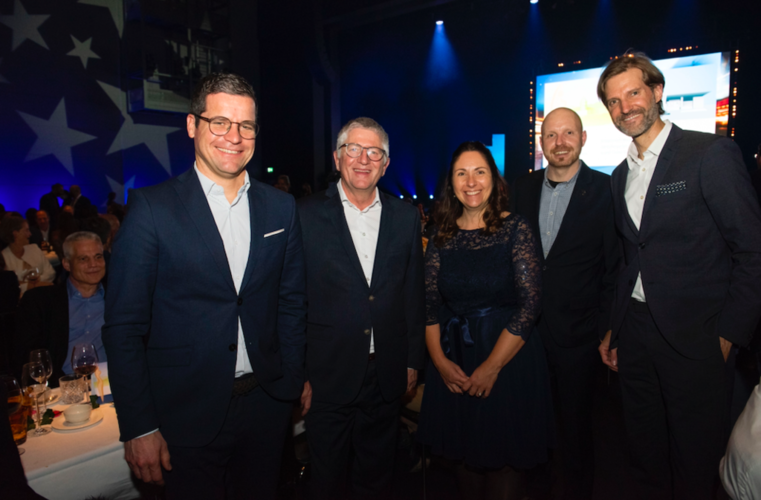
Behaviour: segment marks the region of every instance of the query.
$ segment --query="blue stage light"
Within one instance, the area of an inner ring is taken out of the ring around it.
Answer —
[[[533,4],[537,4],[539,0],[530,0],[530,3]]]
[[[436,20],[436,25],[443,25],[444,23],[444,21],[442,20],[438,20],[437,22]]]
[[[429,199],[433,200],[434,199],[434,195],[430,195],[429,198]]]
[[[417,196],[415,195],[412,196],[413,199],[417,199]]]
[[[404,195],[400,194],[399,197],[400,199],[404,199]]]
[[[436,23],[427,62],[424,84],[428,90],[437,90],[445,86],[457,78],[459,71],[457,60],[454,50],[447,37],[445,27],[442,21]]]

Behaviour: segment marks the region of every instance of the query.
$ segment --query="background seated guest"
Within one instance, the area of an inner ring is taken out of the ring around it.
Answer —
[[[104,243],[104,249],[109,252],[111,251],[111,246],[121,225],[118,217],[113,214],[109,213],[107,214],[100,214],[100,217],[109,222],[111,230],[110,235],[107,242]]]
[[[761,384],[756,386],[745,408],[734,427],[725,454],[720,463],[719,469],[724,489],[733,500],[751,500],[761,498],[761,428],[758,424],[761,420]]]
[[[50,222],[48,214],[45,211],[41,210],[36,212],[35,218],[36,224],[34,225],[30,224],[30,233],[31,231],[30,243],[36,244],[44,251],[46,251],[52,235]]]
[[[20,363],[33,349],[49,349],[53,363],[53,374],[50,379],[50,385],[57,388],[59,378],[68,373],[72,373],[70,354],[74,345],[78,343],[91,343],[96,347],[100,363],[107,360],[101,337],[101,328],[104,322],[104,289],[101,283],[105,275],[105,262],[103,256],[103,246],[99,237],[94,233],[82,231],[71,234],[65,241],[63,266],[69,273],[68,279],[60,285],[32,290],[22,298],[19,308],[19,325],[15,353],[16,364],[19,369]]]
[[[29,243],[30,233],[28,224],[23,218],[15,216],[6,216],[0,224],[0,236],[8,245],[2,252],[5,262],[5,269],[16,272],[21,288],[22,295],[29,288],[33,288],[42,283],[52,283],[55,277],[55,271],[43,253],[37,245],[33,245]],[[30,271],[36,268],[39,274],[35,277],[29,275]]]
[[[71,207],[66,206],[60,215],[58,228],[54,231],[51,237],[51,243],[54,250],[61,260],[63,257],[63,243],[69,235],[80,230],[79,222],[74,218]]]

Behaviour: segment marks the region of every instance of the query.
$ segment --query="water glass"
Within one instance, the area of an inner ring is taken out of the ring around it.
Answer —
[[[63,376],[59,380],[59,387],[60,387],[62,403],[69,404],[81,403],[83,401],[85,393],[85,377],[79,375],[71,374]]]

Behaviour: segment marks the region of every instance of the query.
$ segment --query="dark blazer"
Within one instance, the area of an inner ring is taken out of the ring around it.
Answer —
[[[73,205],[74,211],[74,217],[77,219],[81,219],[89,217],[93,214],[91,208],[93,205],[90,200],[90,199],[82,195],[77,199],[74,205],[74,199],[70,197],[64,202],[64,205]]]
[[[716,135],[685,131],[674,125],[659,157],[646,195],[640,230],[636,228],[629,214],[624,197],[628,166],[626,159],[613,171],[612,182],[616,225],[622,236],[625,263],[616,285],[613,313],[613,348],[622,324],[637,276],[641,272],[644,291],[651,314],[659,330],[676,350],[690,359],[703,359],[717,352],[719,336],[742,346],[747,345],[761,314],[761,212],[739,149],[733,141]]]
[[[15,345],[16,370],[19,374],[23,363],[27,362],[30,351],[37,349],[47,349],[50,353],[53,366],[53,372],[49,380],[50,387],[57,387],[59,378],[65,375],[62,368],[68,356],[69,334],[69,314],[67,285],[65,281],[60,285],[33,288],[24,294],[19,304],[18,329]]]
[[[415,208],[381,192],[382,213],[371,284],[367,283],[349,231],[337,186],[333,183],[329,189],[298,201],[298,209],[303,233],[307,278],[308,309],[306,371],[312,386],[314,400],[340,404],[349,403],[358,395],[367,369],[371,328],[373,332],[378,377],[383,398],[389,402],[404,394],[407,383],[407,368],[422,369],[424,360],[424,338],[425,328],[423,258],[420,214]]]
[[[248,262],[239,293],[236,292],[222,240],[194,168],[160,185],[130,191],[129,212],[115,240],[110,266],[103,339],[107,351],[111,386],[118,412],[122,442],[159,428],[169,444],[194,447],[209,444],[222,426],[234,387],[239,318],[242,325],[248,354],[256,379],[270,396],[283,400],[297,399],[302,392],[305,336],[305,283],[301,233],[293,197],[252,179],[248,194],[250,207],[251,239]]]
[[[58,201],[58,196],[52,192],[49,192],[41,197],[39,204],[39,210],[45,211],[49,216],[51,227],[51,231],[57,228],[58,219],[62,209]]]
[[[582,162],[571,198],[558,234],[547,257],[541,251],[543,309],[537,323],[540,333],[551,337],[555,343],[563,347],[575,347],[603,337],[610,328],[610,309],[620,253],[614,224],[609,176],[591,169]],[[513,187],[512,210],[527,218],[535,234],[539,236],[539,213],[542,187],[545,177],[545,170],[539,170],[516,179]]]

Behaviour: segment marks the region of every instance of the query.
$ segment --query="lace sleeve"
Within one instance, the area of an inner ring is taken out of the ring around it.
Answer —
[[[512,251],[512,263],[514,270],[514,281],[519,300],[519,309],[512,318],[507,328],[511,333],[521,336],[525,341],[530,334],[541,308],[541,273],[537,251],[536,240],[532,231],[525,219],[521,217],[515,221]]]
[[[427,247],[425,259],[425,276],[426,298],[426,325],[433,325],[439,323],[438,314],[443,301],[438,289],[438,275],[440,268],[440,256],[439,251],[434,242],[434,237],[436,232],[430,237]]]

